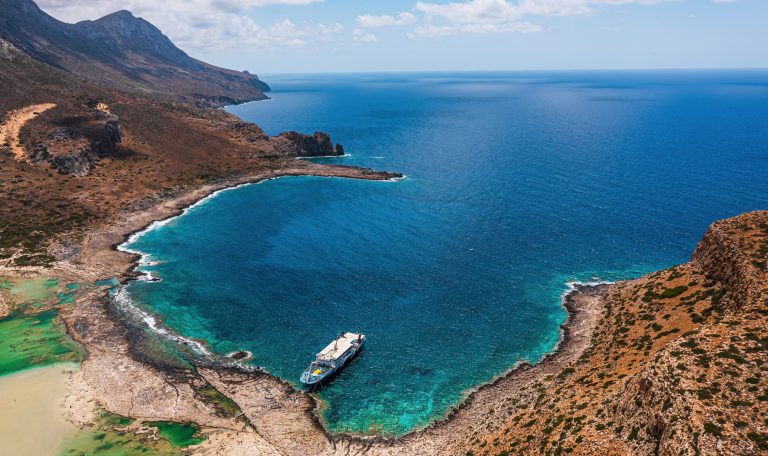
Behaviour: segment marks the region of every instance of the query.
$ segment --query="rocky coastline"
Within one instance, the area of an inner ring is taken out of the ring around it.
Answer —
[[[192,371],[180,373],[176,366],[165,364],[142,353],[141,344],[147,340],[140,327],[131,327],[115,309],[113,301],[104,289],[96,289],[83,293],[72,308],[63,310],[61,315],[71,336],[84,347],[87,355],[81,370],[73,375],[73,383],[78,385],[70,395],[70,400],[83,399],[96,400],[105,410],[136,419],[192,421],[218,432],[232,432],[241,426],[242,417],[263,437],[268,436],[275,451],[296,454],[323,447],[321,454],[333,454],[339,448],[376,449],[374,454],[409,454],[411,446],[424,447],[451,435],[455,426],[465,426],[464,420],[473,420],[473,410],[487,407],[501,391],[552,371],[583,349],[584,339],[581,335],[585,326],[593,325],[599,309],[598,289],[579,288],[567,296],[563,302],[569,313],[568,321],[563,325],[563,338],[557,350],[533,366],[526,364],[518,366],[499,378],[468,393],[467,398],[442,420],[397,439],[387,437],[331,434],[327,432],[317,411],[321,405],[313,397],[266,373],[236,367],[238,363],[211,359],[198,359]],[[296,160],[292,165],[266,172],[228,179],[165,198],[135,205],[113,223],[94,229],[83,241],[76,258],[59,262],[50,272],[69,281],[86,282],[116,276],[122,283],[137,277],[138,256],[118,249],[132,234],[144,230],[153,223],[180,215],[185,208],[218,191],[240,185],[287,176],[316,176],[384,180],[401,179],[401,174],[377,172],[362,168],[329,166]],[[207,384],[238,404],[243,413],[239,418],[219,416],[215,407],[200,398],[196,390]],[[264,417],[264,400],[275,405],[275,396],[281,399],[271,413]],[[276,436],[284,434],[292,429],[290,441],[275,441]],[[4,271],[28,276],[42,271]],[[86,414],[76,418],[75,422],[84,423],[93,418]],[[177,397],[171,403],[167,396],[172,390]],[[244,385],[260,385],[255,389]]]
[[[568,320],[562,325],[563,336],[558,348],[534,365],[523,364],[512,369],[504,375],[467,393],[467,397],[442,419],[399,438],[373,435],[369,436],[327,433],[318,411],[321,405],[314,396],[296,390],[287,382],[257,370],[238,368],[236,363],[217,362],[213,359],[199,360],[196,368],[199,378],[191,381],[187,375],[181,385],[204,381],[238,404],[250,425],[273,445],[275,450],[289,454],[297,454],[324,448],[318,454],[335,454],[341,451],[366,451],[370,454],[416,454],[429,447],[427,454],[438,454],[440,447],[453,447],[457,429],[471,427],[500,396],[546,376],[555,374],[583,351],[602,308],[602,300],[605,296],[605,286],[592,287],[578,287],[565,297],[564,305],[568,311]],[[83,318],[90,318],[90,329],[105,324],[113,328],[108,331],[114,334],[114,327],[126,324],[109,309],[112,304],[108,298],[93,300],[88,310],[75,318],[64,316],[73,335],[89,352],[100,351],[75,329],[78,324],[83,327]],[[133,408],[134,400],[130,400],[132,407],[127,409],[119,398],[113,397],[106,409],[132,418],[153,419],[188,419],[204,426],[230,428],[234,425],[201,413],[200,404],[186,415],[178,415],[180,396],[174,409],[176,416],[150,415]],[[139,333],[128,330],[122,343],[125,355],[146,380],[148,370],[162,377],[178,375],[171,366],[154,363],[132,346],[132,337]],[[102,377],[101,372],[118,361],[109,356],[102,359],[87,359],[83,369],[86,383]],[[131,259],[119,265],[123,281],[135,278],[136,259],[114,249],[111,251]],[[186,196],[168,202],[175,209],[164,211],[163,216],[176,216],[191,199]],[[104,245],[101,235],[111,239],[113,234],[108,231],[91,238],[92,245]],[[280,398],[279,405],[265,416],[264,401],[274,404],[276,397]],[[115,384],[102,385],[101,393],[114,395]],[[146,227],[142,226],[132,231],[121,230],[122,240]],[[99,317],[93,306],[100,306],[106,311]],[[286,433],[291,435],[290,440],[276,438]],[[212,188],[196,195],[209,194],[216,190]],[[194,393],[187,398],[194,404]],[[246,387],[255,383],[259,388]],[[150,220],[140,216],[135,220]],[[82,252],[88,257],[88,247]],[[391,178],[388,174],[376,177]],[[226,184],[237,185],[237,180]],[[176,384],[176,390],[185,388]]]
[[[361,168],[324,165],[295,159],[299,156],[342,156],[345,150],[323,133],[305,135],[291,131],[271,138],[260,128],[223,111],[195,107],[239,102],[237,97],[184,85],[165,97],[147,97],[81,80],[33,58],[36,48],[0,40],[0,113],[0,178],[4,203],[0,209],[0,320],[20,315],[32,322],[44,311],[50,320],[62,321],[69,335],[85,352],[81,368],[69,376],[63,409],[68,421],[82,427],[96,427],[103,412],[134,419],[117,432],[147,440],[147,422],[195,423],[206,440],[184,449],[183,454],[220,455],[444,455],[491,456],[515,454],[658,454],[662,455],[757,454],[768,452],[768,303],[768,211],[753,212],[713,224],[688,263],[632,280],[608,285],[577,287],[563,299],[569,314],[558,349],[534,365],[523,364],[469,393],[445,418],[399,438],[329,434],[322,424],[317,399],[262,371],[239,368],[236,359],[186,356],[185,343],[169,344],[119,304],[99,282],[135,280],[138,256],[117,249],[134,233],[179,214],[198,201],[226,188],[287,176],[318,176],[390,181],[404,176]],[[52,298],[46,304],[30,297],[26,316],[12,287],[28,281],[42,281]],[[250,84],[247,100],[264,96],[253,75],[238,76],[243,84]],[[30,25],[23,14],[16,19],[26,33],[46,32],[45,21]],[[101,24],[146,26],[124,13]]]
[[[141,328],[127,324],[104,289],[95,288],[82,292],[73,306],[60,313],[71,336],[84,347],[87,355],[80,371],[72,374],[67,404],[98,403],[104,410],[141,421],[163,420],[198,423],[209,440],[188,450],[192,454],[371,454],[375,455],[480,454],[473,449],[482,444],[479,436],[508,436],[536,430],[540,425],[535,417],[524,424],[514,420],[549,399],[554,410],[561,410],[570,400],[589,394],[579,383],[572,386],[576,391],[563,398],[558,394],[584,368],[596,369],[593,359],[602,337],[613,331],[607,318],[621,304],[651,283],[669,283],[672,290],[677,282],[696,283],[704,280],[707,287],[718,287],[714,281],[721,280],[737,294],[707,292],[707,296],[725,296],[719,301],[730,307],[748,295],[748,306],[758,306],[766,291],[755,286],[761,276],[750,269],[751,259],[734,239],[733,228],[720,225],[709,231],[690,264],[655,273],[637,280],[608,285],[577,285],[562,300],[569,316],[562,326],[563,336],[557,349],[533,365],[523,363],[493,381],[476,388],[444,418],[399,438],[327,433],[318,412],[321,404],[312,396],[267,373],[239,367],[235,359],[196,359],[191,366],[175,365],[149,355],[153,342]],[[290,166],[222,181],[145,204],[139,204],[108,225],[99,227],[86,237],[76,258],[59,261],[53,269],[3,270],[4,275],[36,276],[43,273],[56,275],[68,281],[89,282],[113,276],[124,282],[136,278],[137,257],[116,248],[130,236],[157,221],[181,214],[186,207],[221,189],[278,177],[306,175],[385,180],[400,176],[357,168],[337,167],[297,161]],[[589,435],[584,454],[599,454],[605,444],[609,454],[645,454],[643,447],[629,447],[599,433]],[[69,420],[82,425],[94,419],[93,408],[74,406]],[[639,375],[621,375],[623,388],[608,396],[620,401],[624,391],[631,391]],[[744,215],[755,227],[767,226],[768,212]],[[671,343],[680,330],[662,331],[654,340]],[[629,355],[617,350],[612,362],[622,364]],[[235,403],[237,413],[226,412],[221,403]],[[638,301],[640,306],[657,294],[645,292]],[[711,278],[705,279],[701,267],[713,270]],[[744,231],[747,222],[733,222]],[[539,411],[543,418],[552,411]],[[643,366],[654,366],[650,358]]]
[[[631,281],[599,285],[577,285],[564,298],[563,304],[568,311],[568,320],[562,325],[563,335],[558,348],[534,365],[521,364],[493,381],[475,389],[443,419],[398,438],[327,433],[318,412],[321,404],[313,397],[266,373],[241,369],[234,365],[199,364],[194,374],[178,381],[177,372],[146,364],[138,370],[156,369],[160,376],[176,378],[178,392],[189,384],[192,393],[175,401],[174,413],[189,407],[185,415],[175,415],[173,419],[189,419],[216,430],[211,434],[231,432],[233,424],[209,412],[194,393],[196,382],[204,382],[236,404],[241,411],[239,416],[253,431],[249,448],[258,448],[266,454],[371,454],[375,455],[480,454],[483,447],[525,432],[548,432],[545,424],[557,423],[556,411],[564,412],[572,406],[571,419],[580,411],[604,420],[588,399],[603,397],[604,403],[616,403],[616,414],[631,413],[633,417],[646,416],[637,407],[648,395],[649,384],[659,389],[667,380],[645,380],[671,344],[679,344],[679,333],[692,334],[697,326],[704,332],[707,305],[726,306],[721,312],[725,315],[743,307],[735,304],[734,299],[752,308],[759,307],[767,291],[756,285],[762,276],[750,256],[754,252],[738,242],[737,230],[758,238],[757,253],[764,252],[768,212],[746,214],[740,221],[716,224],[705,236],[691,263],[656,273]],[[646,454],[652,452],[648,446],[706,448],[713,444],[710,436],[696,438],[681,429],[669,436],[649,428],[648,434],[641,433],[642,425],[629,429],[635,440],[623,441],[621,435],[623,427],[614,425],[613,434],[600,432],[602,425],[593,420],[594,431],[572,437],[585,454]],[[669,314],[652,314],[661,324],[654,323],[655,337],[638,338],[658,348],[657,352],[645,351],[645,360],[635,367],[632,361],[636,356],[611,334],[634,334],[635,329],[626,330],[627,321],[612,322],[609,318],[629,303],[640,311],[658,299]],[[595,373],[607,364],[598,357],[604,349],[613,354],[607,363],[617,369],[598,394],[579,372]],[[224,440],[213,438],[195,450],[201,454],[215,450],[237,455],[237,450]],[[508,445],[534,450],[542,441],[528,438]],[[694,285],[702,287],[676,305],[682,282],[693,291]],[[114,402],[107,409],[132,416],[141,415]],[[114,363],[114,359],[107,358],[82,371],[99,370]],[[739,444],[737,454],[757,449],[755,444]],[[156,413],[160,412],[153,398],[146,403]],[[765,335],[751,335],[745,339],[765,340]],[[531,417],[527,422],[515,421],[527,413]],[[119,385],[111,384],[102,392],[113,391]],[[484,446],[478,435],[488,436]],[[684,312],[677,309],[685,305],[692,307]],[[178,210],[186,199],[176,201]],[[132,343],[129,336],[124,343],[129,347]]]

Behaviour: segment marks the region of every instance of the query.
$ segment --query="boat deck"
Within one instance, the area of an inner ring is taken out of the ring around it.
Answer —
[[[357,342],[361,335],[352,333],[345,333],[344,335],[332,342],[321,351],[317,356],[317,360],[332,361],[338,359],[351,348]]]

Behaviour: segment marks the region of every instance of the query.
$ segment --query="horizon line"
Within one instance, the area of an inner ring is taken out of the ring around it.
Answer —
[[[450,69],[428,70],[379,70],[359,71],[355,70],[341,71],[287,71],[265,72],[247,71],[259,76],[302,75],[382,74],[428,74],[451,73],[552,73],[578,72],[582,73],[597,72],[706,72],[729,71],[768,71],[768,66],[763,67],[660,67],[638,68],[570,68],[548,69],[492,69],[464,70]]]

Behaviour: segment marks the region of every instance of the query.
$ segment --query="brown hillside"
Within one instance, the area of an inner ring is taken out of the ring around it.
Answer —
[[[317,165],[294,159],[298,155],[326,154],[333,145],[327,135],[293,135],[293,144],[285,137],[269,138],[257,125],[245,122],[221,110],[201,109],[189,104],[114,91],[78,80],[71,75],[34,60],[8,42],[0,40],[0,125],[5,126],[15,114],[33,105],[54,104],[53,108],[37,113],[21,127],[18,139],[0,144],[0,252],[0,262],[21,266],[49,264],[54,258],[47,252],[52,245],[77,243],[86,228],[109,223],[121,211],[155,203],[175,194],[207,184],[271,170],[305,168],[310,174]],[[324,148],[317,145],[318,137],[322,139]]]

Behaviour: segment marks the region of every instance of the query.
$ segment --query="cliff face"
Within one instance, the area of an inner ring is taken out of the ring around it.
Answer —
[[[192,58],[178,48],[152,24],[125,11],[116,12],[98,20],[69,24],[59,21],[40,10],[32,0],[0,0],[0,37],[10,42],[37,60],[66,71],[88,81],[112,88],[191,102],[204,107],[217,106],[267,98],[263,94],[271,89],[253,74],[220,68]]]
[[[747,313],[756,309],[763,308],[768,304],[768,281],[766,281],[766,268],[768,264],[768,219],[763,212],[757,212],[717,222],[711,226],[693,255],[693,260],[712,276],[722,283],[728,292],[720,302],[721,308],[732,310],[742,309]]]
[[[759,211],[714,223],[696,249],[691,262],[637,279],[610,285],[602,317],[592,335],[592,343],[580,359],[557,376],[538,383],[536,396],[527,403],[512,402],[505,425],[489,425],[489,431],[470,438],[464,449],[473,455],[515,453],[559,454],[572,451],[579,454],[698,455],[729,454],[768,454],[768,262],[768,211]]]
[[[135,17],[128,11],[122,10],[93,21],[89,20],[74,24],[74,28],[85,38],[92,42],[100,42],[105,55],[112,54],[115,58],[130,59],[130,54],[136,54],[158,62],[164,62],[191,71],[201,71],[201,66],[193,59],[177,47],[158,29],[144,19]]]

